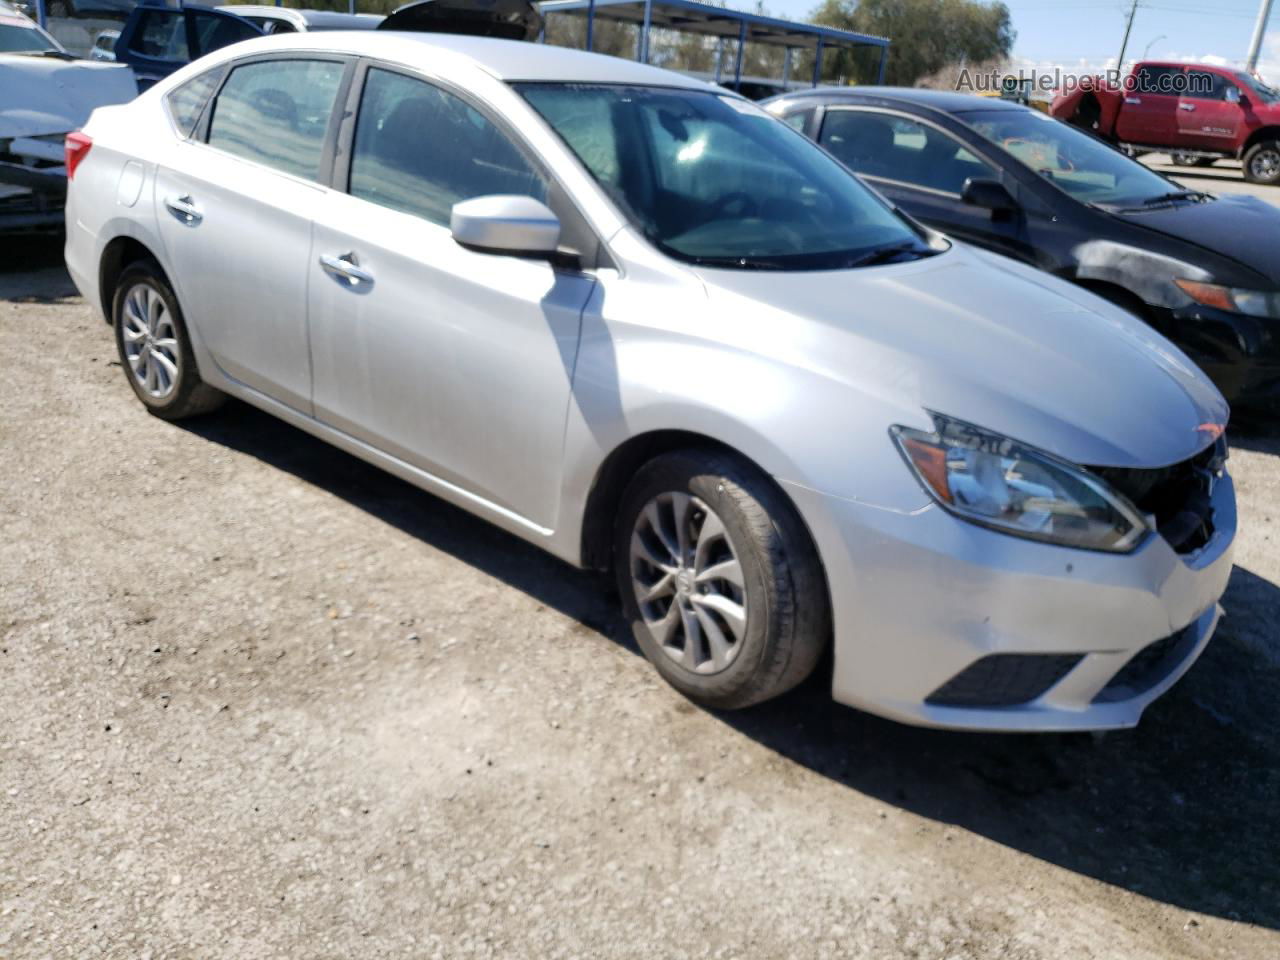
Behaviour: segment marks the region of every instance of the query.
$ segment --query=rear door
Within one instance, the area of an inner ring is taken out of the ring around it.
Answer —
[[[1189,68],[1187,72],[1186,91],[1180,96],[1178,117],[1180,133],[1179,145],[1198,149],[1233,152],[1244,120],[1243,110],[1239,103],[1229,101],[1226,94],[1229,89],[1239,89],[1226,77],[1213,71]]]
[[[1178,116],[1181,90],[1185,89],[1185,69],[1177,66],[1141,65],[1133,76],[1132,89],[1123,91],[1123,102],[1116,124],[1116,137],[1123,142],[1163,146],[1181,145]]]
[[[1032,259],[1022,215],[995,215],[990,211],[964,202],[960,196],[967,178],[1005,180],[1000,170],[977,155],[956,137],[927,121],[880,109],[856,107],[827,107],[822,122],[818,142],[907,213],[952,236],[1021,259]]]
[[[223,372],[254,389],[302,411],[310,409],[311,377],[306,325],[306,290],[313,212],[328,190],[318,181],[326,177],[332,151],[334,107],[347,83],[348,62],[341,58],[320,55],[251,59],[232,65],[211,103],[205,108],[194,138],[176,141],[157,171],[155,202],[162,236],[184,309]]]
[[[261,31],[243,18],[211,9],[194,7],[181,9],[141,4],[130,14],[115,45],[116,61],[130,64],[137,77],[139,89],[143,90],[204,54],[239,41],[261,35]]]
[[[340,191],[325,196],[317,207],[314,251],[307,268],[316,417],[473,496],[547,530],[555,525],[564,429],[582,312],[595,282],[590,275],[542,260],[475,252],[455,243],[448,224],[454,202],[491,194],[529,195],[555,206],[551,184],[535,160],[493,115],[462,93],[395,70],[371,67],[347,111],[356,113],[347,169],[339,165]],[[558,208],[565,236],[568,220]]]

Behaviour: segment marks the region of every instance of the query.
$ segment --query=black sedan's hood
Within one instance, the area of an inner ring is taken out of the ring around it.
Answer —
[[[1280,208],[1254,197],[1238,195],[1219,195],[1216,199],[1201,203],[1185,203],[1148,210],[1118,212],[1118,216],[1127,222],[1183,240],[1235,261],[1263,276],[1272,288],[1280,286]]]

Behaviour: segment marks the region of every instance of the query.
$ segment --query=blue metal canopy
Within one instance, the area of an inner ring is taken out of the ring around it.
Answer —
[[[567,14],[586,17],[586,48],[592,49],[594,19],[599,18],[635,24],[640,30],[636,59],[649,62],[649,32],[653,27],[738,41],[733,84],[742,80],[743,49],[747,41],[785,48],[784,85],[789,78],[791,52],[796,49],[812,50],[814,54],[813,85],[819,85],[823,49],[880,48],[877,83],[883,83],[886,60],[891,41],[887,38],[745,12],[692,0],[547,0],[539,5],[544,14]]]

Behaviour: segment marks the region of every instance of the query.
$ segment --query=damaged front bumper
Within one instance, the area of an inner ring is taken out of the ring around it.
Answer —
[[[55,231],[62,228],[66,188],[66,180],[63,151],[63,135],[0,139],[0,233],[35,232]]]

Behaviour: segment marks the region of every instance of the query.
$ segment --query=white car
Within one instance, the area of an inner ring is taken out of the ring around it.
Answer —
[[[0,233],[58,228],[63,224],[62,199],[65,188],[63,141],[67,133],[82,126],[96,107],[126,102],[138,94],[132,71],[128,67],[75,59],[50,35],[10,5],[0,2]]]
[[[171,419],[208,412],[231,394],[416,484],[579,566],[612,568],[640,648],[672,686],[709,708],[745,707],[794,687],[832,647],[836,700],[909,723],[1002,731],[1125,728],[1190,667],[1215,632],[1237,522],[1224,433],[1228,410],[1219,392],[1176,348],[1126,312],[1062,280],[958,244],[905,219],[818,146],[743,98],[673,72],[573,50],[489,38],[382,32],[262,37],[210,54],[127,105],[100,110],[70,144],[66,261],[79,290],[113,322],[123,375],[146,410]]]

